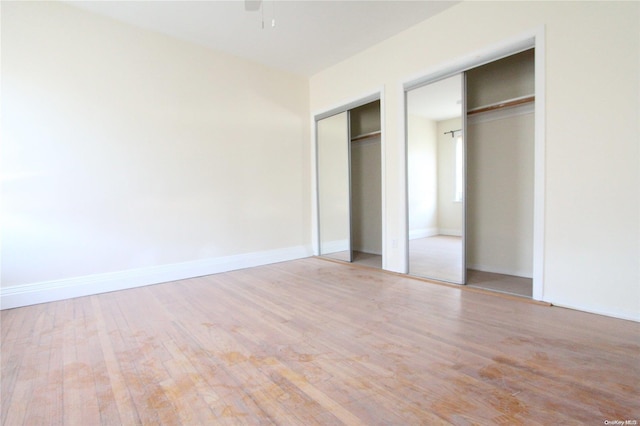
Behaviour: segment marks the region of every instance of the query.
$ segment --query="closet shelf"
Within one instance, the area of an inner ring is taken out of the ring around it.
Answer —
[[[499,102],[468,110],[466,115],[471,115],[505,108],[512,107],[528,103],[535,101],[535,95],[529,95]]]
[[[381,131],[373,131],[375,132],[371,132],[358,135],[352,137],[350,141],[355,142],[367,139],[376,137],[381,136]]]

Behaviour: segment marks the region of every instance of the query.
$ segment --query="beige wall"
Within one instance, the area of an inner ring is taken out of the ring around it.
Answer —
[[[403,271],[406,265],[403,241],[405,233],[404,146],[402,127],[402,83],[434,71],[526,33],[541,28],[545,35],[545,141],[544,234],[543,299],[561,305],[628,318],[640,319],[640,232],[639,127],[639,4],[635,2],[462,2],[420,24],[312,77],[310,83],[310,110],[325,111],[344,99],[353,99],[381,87],[385,87],[385,150],[383,157],[385,172],[385,263],[390,270]]]
[[[353,250],[374,254],[381,254],[382,246],[382,228],[381,173],[381,140],[379,136],[360,140],[351,141],[351,180],[352,246]],[[375,101],[353,109],[349,111],[350,123],[349,128],[351,139],[361,135],[380,131],[380,101]]]
[[[375,101],[353,109],[349,111],[350,119],[350,135],[352,138],[364,134],[380,131],[380,101]]]
[[[534,145],[535,124],[533,104],[528,104],[469,116],[467,123],[467,184],[466,205],[466,262],[468,268],[485,271],[528,277],[533,277]],[[467,74],[467,105],[472,108],[534,94],[534,55],[532,49],[471,70]]]
[[[307,80],[101,17],[55,2],[2,2],[2,286],[8,286],[299,246],[310,246],[310,154]]]
[[[407,120],[408,124],[407,131],[407,149],[408,213],[409,239],[438,235],[438,203],[437,130],[435,121],[419,116],[410,114]]]
[[[534,49],[530,49],[502,59],[467,71],[467,106],[468,110],[520,97],[533,95],[535,90],[534,67]]]
[[[534,147],[534,115],[531,108],[528,113],[491,118],[492,113],[469,117],[467,129],[467,174],[468,188],[466,196],[467,222],[466,232],[467,268],[526,277],[533,277],[533,219]],[[500,114],[509,114],[504,109]]]
[[[381,200],[381,143],[380,136],[351,143],[351,149],[352,217],[353,237],[352,246],[354,250],[374,254],[381,254],[382,245]]]

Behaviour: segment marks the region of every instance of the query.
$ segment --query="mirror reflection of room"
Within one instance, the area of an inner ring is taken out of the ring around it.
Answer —
[[[464,284],[464,254],[463,235],[464,213],[463,201],[464,197],[464,144],[462,132],[462,76],[459,74],[407,92],[407,161],[409,242],[409,274],[456,283]]]

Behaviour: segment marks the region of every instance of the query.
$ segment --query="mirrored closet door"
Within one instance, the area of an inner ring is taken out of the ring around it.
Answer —
[[[465,284],[465,184],[464,93],[464,74],[459,74],[406,91],[407,131],[408,250],[409,274],[459,284]]]
[[[340,113],[317,121],[316,127],[317,135],[317,165],[319,248],[319,255],[349,262],[352,260],[350,211],[350,161],[349,138],[349,122],[348,111]]]

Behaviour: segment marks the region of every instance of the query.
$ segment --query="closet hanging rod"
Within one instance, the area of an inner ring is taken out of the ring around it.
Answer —
[[[458,132],[462,131],[462,129],[457,129],[455,130],[448,131],[443,133],[446,134],[451,134],[452,138],[455,137],[455,133]]]
[[[504,101],[468,110],[467,115],[471,115],[486,112],[504,108],[516,106],[527,103],[534,102],[536,96],[532,95],[530,96],[525,96]]]
[[[376,137],[381,136],[381,131],[373,131],[375,132],[371,132],[354,136],[351,139],[352,142],[356,142],[362,140]]]

